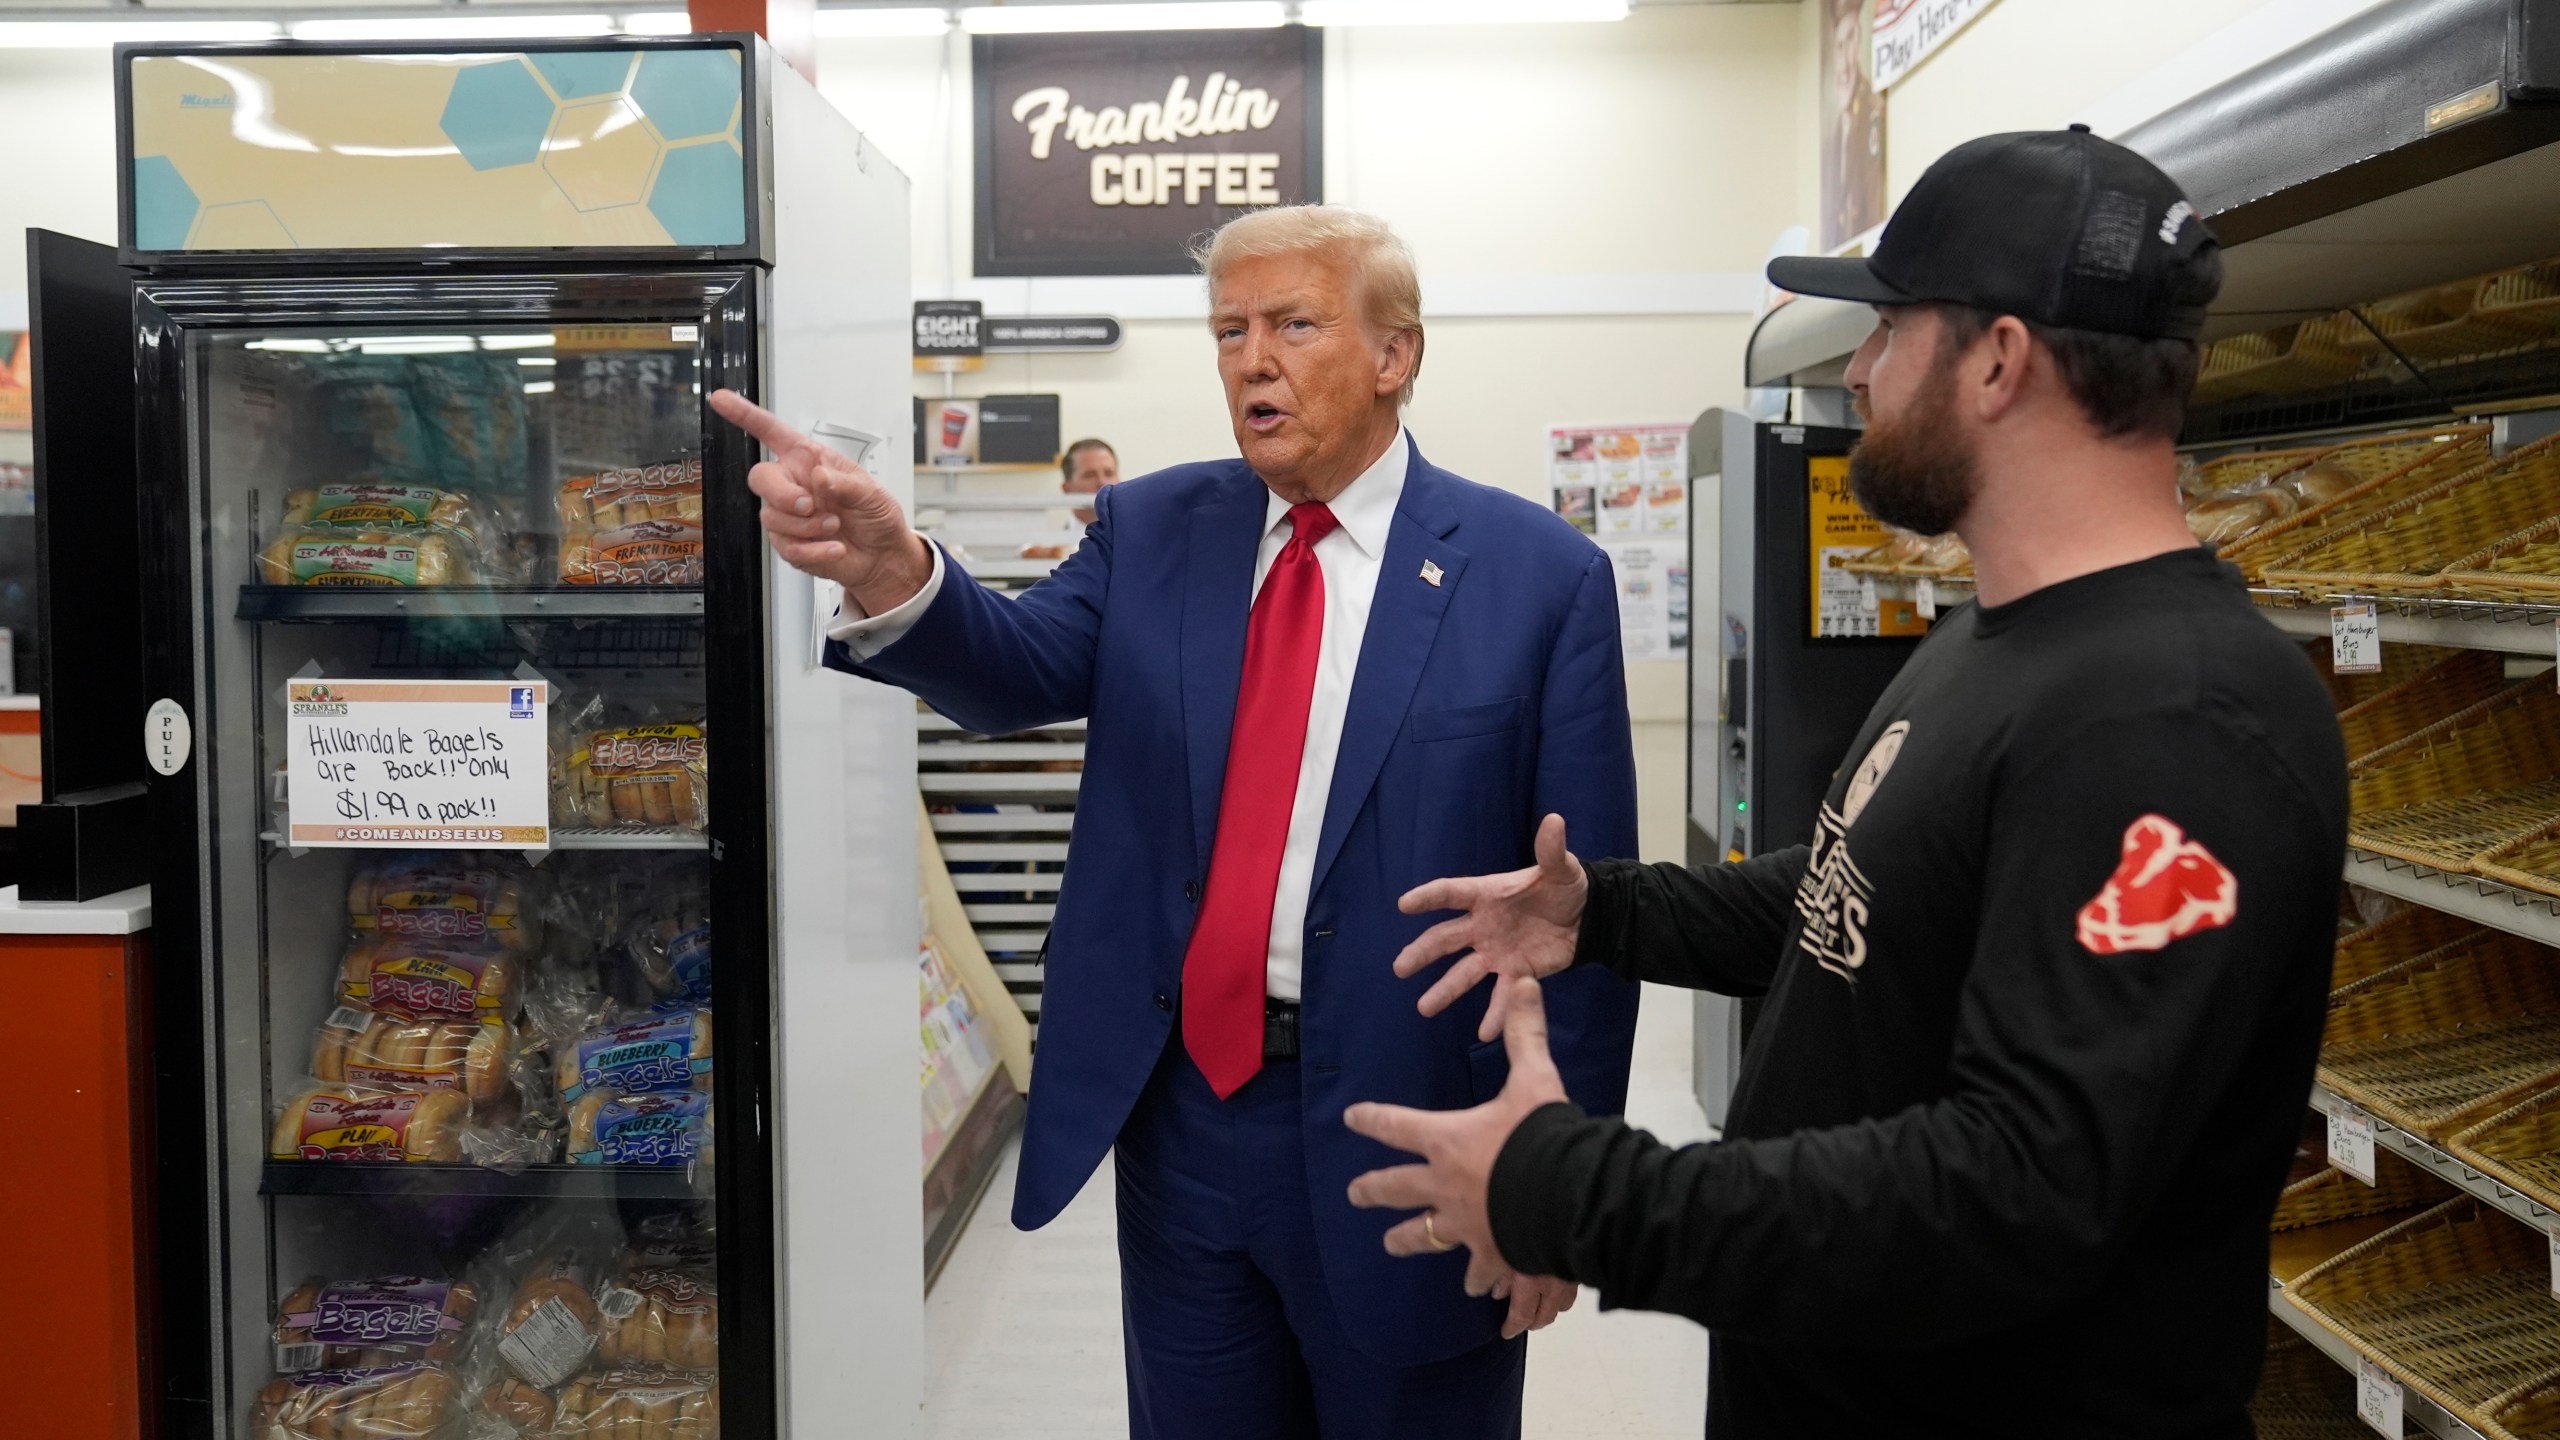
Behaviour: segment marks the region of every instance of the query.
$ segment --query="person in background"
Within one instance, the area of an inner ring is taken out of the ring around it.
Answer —
[[[1085,541],[1046,578],[1011,599],[981,586],[909,529],[897,502],[860,469],[725,390],[712,403],[774,452],[750,473],[778,557],[845,587],[828,664],[911,690],[971,732],[1002,735],[1085,716],[1086,774],[1049,941],[1038,1077],[1032,1088],[1012,1217],[1027,1229],[1055,1218],[1108,1153],[1114,1157],[1130,1426],[1140,1440],[1502,1440],[1519,1435],[1526,1338],[1574,1300],[1572,1286],[1534,1276],[1496,1276],[1490,1300],[1462,1293],[1465,1256],[1413,1268],[1384,1253],[1385,1220],[1352,1207],[1346,1186],[1391,1153],[1342,1129],[1343,1106],[1364,1096],[1448,1109],[1499,1093],[1505,1055],[1474,1038],[1478,1001],[1424,1017],[1382,961],[1422,932],[1395,897],[1432,876],[1525,864],[1540,815],[1561,809],[1599,854],[1635,848],[1635,781],[1613,572],[1605,552],[1544,507],[1431,466],[1401,421],[1425,348],[1412,256],[1381,220],[1337,207],[1264,209],[1229,223],[1203,249],[1215,353],[1240,457],[1178,467],[1096,491]],[[1554,1054],[1579,1095],[1605,1112],[1623,1103],[1638,990],[1597,968],[1553,987]]]
[[[1424,1211],[1387,1236],[1398,1254],[1468,1245],[1482,1272],[1551,1272],[1598,1286],[1605,1302],[1686,1315],[1712,1328],[1708,1434],[1716,1440],[1853,1434],[2243,1440],[2266,1337],[2268,1224],[2301,1131],[2329,989],[2347,814],[2344,746],[2321,681],[2302,650],[2256,614],[2241,577],[2193,540],[2178,505],[2176,444],[2221,266],[2216,240],[2170,178],[2135,153],[2075,128],[1970,141],[1921,176],[1868,258],[1780,259],[1769,274],[1784,290],[1874,304],[1880,319],[1846,376],[1868,428],[1852,458],[1852,491],[1876,518],[1916,533],[1959,532],[1975,558],[1979,600],[1943,615],[1873,708],[1820,809],[1811,843],[1705,869],[1575,859],[1561,818],[1544,821],[1533,868],[1419,888],[1406,908],[1457,911],[1396,959],[1408,977],[1458,954],[1420,1001],[1436,1014],[1490,973],[1510,998],[1511,1087],[1495,1103],[1453,1116],[1355,1106],[1348,1124],[1426,1161],[1355,1181],[1359,1203]],[[1534,980],[1572,967],[1765,999],[1721,1142],[1674,1151],[1617,1121],[1585,1117],[1542,1052]]]
[[[1121,480],[1118,458],[1113,446],[1099,438],[1079,439],[1067,447],[1061,462],[1064,494],[1091,495]],[[1077,523],[1087,525],[1094,523],[1098,512],[1085,506],[1075,511]]]

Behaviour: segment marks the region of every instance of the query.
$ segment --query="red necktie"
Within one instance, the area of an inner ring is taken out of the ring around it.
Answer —
[[[1251,610],[1240,685],[1205,894],[1184,961],[1181,1012],[1185,1048],[1221,1100],[1230,1096],[1262,1069],[1267,959],[1276,888],[1295,798],[1321,641],[1325,605],[1324,578],[1313,547],[1340,524],[1323,503],[1293,506],[1291,537],[1277,557]]]

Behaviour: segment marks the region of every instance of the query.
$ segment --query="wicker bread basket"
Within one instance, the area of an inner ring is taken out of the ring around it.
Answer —
[[[2371,338],[2353,318],[2341,313],[2218,340],[2203,355],[2190,404],[2198,409],[2247,395],[2312,388],[2347,380],[2360,371],[2376,348]]]
[[[2560,516],[2553,516],[2523,529],[2483,549],[2452,562],[2441,575],[2441,587],[2448,598],[2507,604],[2560,604]]]
[[[2441,1139],[2547,1085],[2560,1084],[2560,954],[2503,932],[2482,932],[2353,983],[2331,997],[2317,1072],[2328,1089],[2404,1131]]]
[[[2476,313],[2500,323],[2535,332],[2545,338],[2560,338],[2560,262],[2545,262],[2493,275],[2483,287],[2476,303]]]
[[[2502,459],[2484,462],[2386,506],[2300,550],[2269,561],[2263,568],[2264,581],[2318,598],[2342,594],[2431,595],[2442,589],[2441,571],[2560,511],[2560,434],[2516,448]]]
[[[2543,1206],[2560,1211],[2560,1086],[2545,1088],[2453,1135],[2446,1147],[2474,1169]]]
[[[2269,1339],[2258,1389],[2247,1408],[2259,1440],[2372,1440],[2373,1433],[2356,1418],[2354,1378],[2310,1344],[2271,1318]]]
[[[2514,887],[2560,898],[2560,818],[2482,854],[2471,866],[2473,873]]]
[[[2411,906],[2400,913],[2342,936],[2336,948],[2332,977],[2332,992],[2344,989],[2361,980],[2478,934],[2483,928],[2442,911],[2422,906]]]
[[[2495,652],[2480,650],[2449,650],[2422,671],[2339,712],[2339,720],[2350,759],[2360,759],[2482,701],[2490,699],[2506,687],[2503,658]]]
[[[2560,1370],[2513,1387],[2484,1406],[2488,1423],[2479,1427],[2488,1440],[2560,1440]]]
[[[2262,527],[2221,548],[2220,556],[2238,566],[2249,579],[2258,580],[2268,566],[2297,554],[2384,509],[2489,460],[2489,425],[2471,425],[2364,438],[2320,450],[2302,470],[2339,469],[2360,477],[2360,483],[2345,492]]]
[[[2461,1196],[2421,1213],[2304,1273],[2284,1291],[2284,1299],[2361,1353],[2386,1364],[2412,1388],[2477,1428],[2487,1424],[2487,1407],[2560,1370],[2560,1306],[2551,1301],[2547,1247],[2541,1236],[2469,1196]]]
[[[2560,814],[2560,695],[2547,676],[2528,679],[2355,761],[2350,767],[2350,843],[2373,852],[2452,871],[2465,871],[2475,859],[2538,830]]]
[[[2380,695],[2426,672],[2447,657],[2461,652],[2454,648],[2417,645],[2391,645],[2383,647],[2382,668],[2376,672],[2337,673],[2330,667],[2331,641],[2324,639],[2307,642],[2304,648],[2328,687],[2334,707],[2341,711]]]

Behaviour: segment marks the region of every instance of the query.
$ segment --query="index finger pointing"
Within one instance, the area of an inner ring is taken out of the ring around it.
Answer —
[[[1345,1114],[1345,1123],[1354,1132],[1408,1153],[1422,1154],[1435,1128],[1444,1118],[1425,1111],[1377,1103],[1361,1103],[1349,1107]]]
[[[768,410],[734,391],[724,388],[713,391],[709,398],[714,410],[731,423],[762,442],[777,455],[816,444]]]

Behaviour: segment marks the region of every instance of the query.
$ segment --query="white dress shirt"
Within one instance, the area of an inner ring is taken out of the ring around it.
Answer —
[[[1411,454],[1410,436],[1401,429],[1385,453],[1327,505],[1340,525],[1314,547],[1327,590],[1323,627],[1297,787],[1275,893],[1266,967],[1267,994],[1290,1002],[1300,999],[1305,921],[1328,794],[1342,738],[1349,701],[1392,522],[1404,487]],[[932,574],[916,596],[877,617],[862,617],[851,597],[828,632],[862,661],[902,638],[932,602],[944,581],[944,560],[935,546]],[[1255,558],[1255,596],[1290,536],[1290,501],[1267,493],[1265,524]]]

